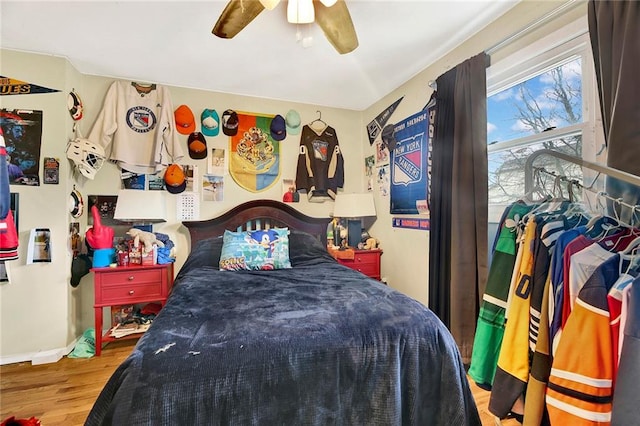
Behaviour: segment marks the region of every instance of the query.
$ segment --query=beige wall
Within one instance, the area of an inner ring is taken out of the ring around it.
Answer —
[[[398,122],[422,109],[431,96],[432,90],[429,86],[429,82],[436,79],[448,70],[467,59],[479,53],[490,49],[519,32],[565,3],[565,1],[523,1],[493,23],[408,81],[363,112],[363,122],[367,123],[399,97],[405,96],[389,122]],[[381,241],[384,251],[382,258],[382,276],[387,278],[389,285],[428,305],[428,285],[429,233],[424,231],[391,227],[392,216],[389,212],[389,199],[376,194],[377,219],[369,233]],[[515,37],[509,49],[503,48],[491,55],[494,60],[534,40],[542,34],[547,34],[581,16],[586,16],[586,2],[580,1],[535,31],[528,31],[528,35]],[[425,43],[424,49],[427,51],[432,47]]]
[[[0,284],[0,364],[33,359],[47,359],[66,354],[86,328],[93,326],[93,298],[92,275],[86,275],[75,290],[69,284],[71,259],[67,247],[67,230],[72,218],[68,213],[68,196],[75,183],[85,199],[90,194],[116,195],[119,188],[119,170],[113,164],[106,164],[94,181],[74,181],[65,154],[66,142],[72,134],[72,121],[66,109],[66,95],[73,87],[82,96],[86,110],[80,125],[83,133],[87,135],[100,109],[111,78],[81,75],[63,58],[0,50],[0,75],[62,90],[58,93],[0,97],[0,107],[44,110],[42,155],[61,158],[61,184],[32,187],[12,186],[11,190],[20,192],[20,260],[8,262],[11,282]],[[284,115],[291,107],[301,114],[303,125],[318,117],[316,110],[321,110],[323,119],[336,129],[345,160],[345,192],[356,192],[365,190],[363,158],[374,153],[366,135],[365,125],[397,98],[405,96],[390,121],[399,121],[421,109],[432,94],[427,84],[456,64],[505,39],[561,3],[547,1],[537,2],[526,1],[518,5],[505,16],[366,110],[360,112],[174,87],[170,87],[174,108],[185,102],[198,115],[203,108],[214,108],[220,113],[228,108],[244,111]],[[392,228],[388,200],[374,191],[378,216],[370,231],[383,244],[382,273],[391,286],[426,304],[428,273],[428,232]],[[282,199],[280,184],[260,193],[251,193],[238,187],[231,177],[225,179],[224,203],[202,202],[200,218],[209,218],[243,201],[259,198]],[[48,227],[52,230],[53,263],[45,265],[25,265],[29,228]],[[177,248],[176,271],[186,259],[189,244],[187,232],[175,219],[175,198],[167,193],[168,222],[154,227],[155,231],[168,233]],[[281,145],[281,178],[294,178],[299,138],[288,136]],[[298,206],[301,211],[312,216],[329,216],[333,203],[309,204],[303,198]],[[223,134],[208,139],[209,147],[227,148],[227,139]],[[187,156],[184,162],[198,164],[201,171],[206,169],[206,160],[192,160]],[[86,212],[80,219],[82,234],[86,229]]]
[[[65,155],[66,142],[71,137],[73,123],[66,109],[67,94],[73,87],[81,95],[86,112],[80,123],[81,132],[87,136],[101,108],[107,88],[114,80],[110,78],[80,75],[64,58],[2,50],[0,74],[9,77],[61,90],[60,93],[1,97],[1,108],[23,108],[43,111],[42,156],[54,156],[61,159],[61,184],[32,187],[12,186],[10,190],[20,192],[20,259],[7,263],[11,280],[0,285],[0,364],[65,354],[72,348],[75,340],[87,328],[93,326],[93,274],[86,275],[76,289],[69,285],[71,259],[67,244],[67,231],[70,222],[75,220],[68,214],[68,199],[74,183],[86,200],[88,195],[117,195],[120,185],[119,169],[111,163],[105,164],[93,181],[78,177],[74,180],[70,165]],[[215,108],[220,114],[227,108],[242,111],[285,115],[289,109],[298,110],[305,125],[317,118],[319,109],[323,120],[336,129],[345,161],[345,191],[356,192],[362,187],[362,125],[360,112],[174,87],[169,87],[174,105],[188,104],[197,116],[205,108]],[[282,199],[281,180],[264,192],[252,193],[239,187],[228,175],[225,180],[224,202],[201,202],[201,219],[210,218],[241,202],[256,198]],[[188,232],[176,219],[176,196],[167,193],[168,222],[153,227],[155,231],[167,233],[176,245],[177,253],[176,272],[184,261],[189,251]],[[26,265],[29,230],[36,227],[51,228],[53,259],[51,264]],[[289,136],[281,144],[281,178],[295,178],[299,137]],[[296,207],[310,216],[326,217],[331,214],[333,203],[308,203],[303,195]],[[228,138],[221,132],[219,136],[207,138],[209,148],[227,148]],[[184,143],[185,164],[197,164],[200,172],[206,171],[206,160],[191,160],[186,149],[186,136],[180,136]],[[87,228],[87,212],[79,218],[82,234]]]

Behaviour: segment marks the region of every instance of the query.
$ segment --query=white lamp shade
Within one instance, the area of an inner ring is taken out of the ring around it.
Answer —
[[[114,214],[114,219],[131,223],[154,223],[166,221],[166,207],[164,195],[165,191],[147,190],[132,190],[127,189],[119,191],[116,207]]]
[[[289,0],[287,8],[287,19],[289,23],[302,24],[311,23],[314,21],[315,17],[313,2],[312,0]]]
[[[337,1],[338,0],[320,0],[321,3],[326,7],[330,7],[334,5]]]
[[[374,202],[372,193],[337,193],[334,205],[333,217],[341,218],[358,218],[376,216],[375,204]]]

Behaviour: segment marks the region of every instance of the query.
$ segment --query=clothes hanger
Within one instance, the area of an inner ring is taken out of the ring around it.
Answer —
[[[319,135],[328,127],[328,124],[322,120],[321,115],[321,111],[317,110],[316,112],[318,113],[318,118],[309,123],[309,127],[312,129]]]
[[[534,168],[534,185],[532,189],[525,193],[522,199],[526,204],[537,204],[549,200],[550,196],[544,191],[544,187],[543,180],[541,175],[544,169],[540,168]],[[534,198],[535,195],[539,198]]]
[[[321,115],[321,111],[317,110],[316,112],[318,113],[318,118],[317,118],[310,123],[312,125],[315,123],[320,123],[326,127],[328,124],[322,120]]]

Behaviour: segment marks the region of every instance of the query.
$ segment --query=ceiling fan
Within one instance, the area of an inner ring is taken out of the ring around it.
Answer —
[[[315,20],[324,32],[326,38],[340,54],[346,54],[358,47],[358,40],[345,0],[288,0],[287,13],[288,22],[300,24],[310,23]],[[253,19],[265,9],[272,10],[281,0],[230,0],[221,14],[211,33],[221,38],[232,38],[248,25]]]

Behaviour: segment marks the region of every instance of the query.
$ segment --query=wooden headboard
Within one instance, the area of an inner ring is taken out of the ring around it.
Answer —
[[[295,209],[290,205],[277,201],[264,199],[248,201],[233,208],[215,218],[199,221],[186,221],[181,223],[189,230],[192,248],[200,240],[223,235],[225,230],[237,231],[267,229],[277,227],[287,227],[291,229],[303,231],[315,236],[326,246],[327,239],[326,232],[331,218],[316,218],[308,216]]]

